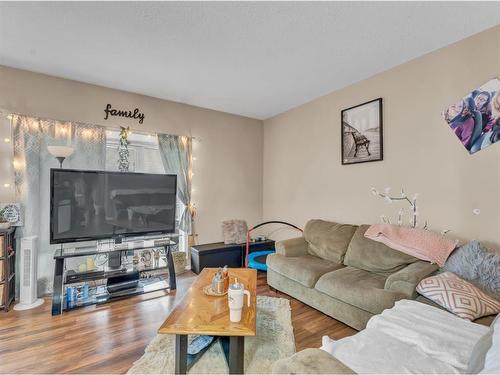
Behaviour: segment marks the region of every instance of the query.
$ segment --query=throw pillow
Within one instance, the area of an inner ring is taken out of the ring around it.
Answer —
[[[241,244],[246,243],[246,238],[248,229],[246,221],[242,220],[228,220],[222,222],[222,229],[224,244]]]
[[[500,310],[500,302],[489,296],[473,285],[450,272],[445,272],[440,274],[423,279],[417,286],[417,292],[438,304],[459,317],[470,320],[474,320],[483,316],[499,314]]]
[[[480,244],[476,239],[466,244],[457,248],[450,256],[444,265],[443,270],[451,272],[468,281],[476,285],[500,299],[500,255],[492,252]]]

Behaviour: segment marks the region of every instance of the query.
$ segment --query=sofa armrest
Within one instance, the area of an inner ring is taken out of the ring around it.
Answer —
[[[438,268],[438,266],[425,261],[417,261],[390,275],[386,280],[384,289],[404,294],[408,298],[413,299],[417,297],[416,287],[421,280],[435,272]]]
[[[291,257],[296,257],[308,254],[307,253],[307,247],[308,245],[304,237],[299,237],[276,242],[275,247],[276,253],[284,256]]]
[[[280,359],[273,365],[272,374],[355,374],[351,369],[325,351],[320,349],[309,348],[295,354],[288,358]]]

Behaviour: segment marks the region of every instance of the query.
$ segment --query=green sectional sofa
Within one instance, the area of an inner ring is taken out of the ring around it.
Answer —
[[[366,238],[364,234],[369,225],[359,226],[311,219],[306,225],[303,236],[275,243],[276,253],[267,257],[267,281],[270,286],[289,295],[358,330],[364,329],[371,316],[381,313],[384,309],[391,308],[399,299],[415,299],[417,295],[415,289],[420,280],[435,272],[439,267],[390,248],[385,245]]]

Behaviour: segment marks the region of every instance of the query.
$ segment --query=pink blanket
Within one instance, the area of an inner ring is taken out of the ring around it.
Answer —
[[[415,257],[419,259],[435,263],[442,267],[449,256],[457,245],[457,241],[450,240],[442,235],[427,230],[402,227],[386,224],[371,225],[365,233],[365,237],[384,244],[394,249]]]

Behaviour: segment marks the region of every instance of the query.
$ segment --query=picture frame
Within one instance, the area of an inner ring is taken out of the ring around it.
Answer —
[[[23,211],[20,203],[0,203],[0,218],[8,222],[13,226],[18,227],[24,225],[24,220]]]
[[[488,147],[495,143],[500,142],[500,80],[496,77],[486,82],[482,85],[472,90],[464,96],[456,101],[442,112],[442,116],[453,133],[467,151],[471,155]]]
[[[383,98],[378,98],[341,110],[341,161],[342,165],[356,164],[383,160]]]

